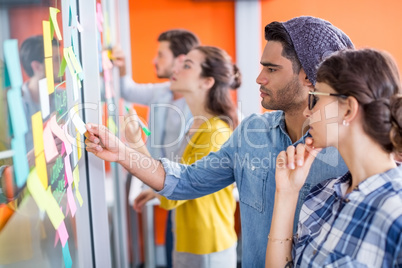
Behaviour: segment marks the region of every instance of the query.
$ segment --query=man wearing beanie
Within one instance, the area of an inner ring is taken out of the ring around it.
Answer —
[[[88,126],[89,132],[93,134],[87,141],[87,150],[106,160],[111,160],[110,155],[114,155],[114,159],[118,159],[118,152],[124,150],[125,159],[119,161],[126,169],[163,195],[172,200],[192,199],[215,192],[235,182],[239,190],[242,238],[242,268],[265,267],[265,253],[272,216],[275,194],[275,172],[276,158],[280,151],[285,150],[288,146],[303,143],[308,134],[304,124],[303,110],[307,107],[308,91],[313,90],[316,80],[316,67],[326,57],[336,51],[354,47],[346,34],[325,20],[312,17],[298,17],[285,22],[272,22],[265,27],[265,37],[267,41],[260,62],[263,67],[257,79],[260,89],[262,99],[261,103],[264,108],[278,111],[262,114],[254,114],[243,120],[219,152],[212,153],[190,166],[182,165],[163,159],[159,161],[140,156],[132,149],[126,148],[119,142],[119,149],[106,147],[95,149],[95,135],[105,144],[109,144],[106,133],[108,129],[94,125]],[[302,203],[309,190],[323,178],[339,176],[345,173],[347,169],[335,148],[326,148],[316,157],[305,184],[300,192],[295,218],[296,224]],[[141,167],[141,162],[151,161],[152,167]]]

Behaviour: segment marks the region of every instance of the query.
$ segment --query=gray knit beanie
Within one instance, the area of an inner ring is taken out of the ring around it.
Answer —
[[[303,68],[309,80],[315,85],[316,81],[316,73],[319,63],[336,51],[348,48],[354,48],[353,44],[347,35],[327,21],[319,18],[304,16],[297,17],[282,23],[289,35],[293,43],[296,53]]]

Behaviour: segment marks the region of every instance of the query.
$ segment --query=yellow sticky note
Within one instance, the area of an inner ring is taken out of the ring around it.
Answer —
[[[46,202],[47,198],[46,192],[39,178],[37,173],[36,168],[33,168],[29,174],[28,177],[27,182],[27,186],[30,193],[34,199],[36,203],[41,210],[45,210],[46,208]]]
[[[42,152],[44,151],[43,134],[43,124],[41,112],[40,111],[31,116],[32,126],[32,130],[33,134],[34,148],[35,156],[37,156]]]
[[[53,195],[49,187],[48,191],[46,191],[47,200],[46,211],[52,224],[56,231],[58,229],[60,225],[63,221],[65,217]]]
[[[72,76],[74,76],[75,73],[74,70],[73,66],[70,59],[70,52],[69,48],[64,48],[63,50],[63,54],[65,61],[66,59],[67,66]]]
[[[73,172],[73,178],[75,190],[75,193],[78,201],[80,205],[80,207],[82,207],[83,201],[82,197],[79,191],[79,180],[80,182],[79,173],[79,169],[77,164]]]
[[[58,40],[62,40],[61,32],[60,31],[57,20],[57,13],[58,13],[61,11],[55,8],[51,7],[49,9],[50,17],[53,28],[56,33]]]
[[[76,135],[77,145],[77,151],[78,159],[79,161],[82,155],[81,142],[81,136],[79,132],[78,131]]]
[[[48,181],[46,163],[45,156],[44,152],[41,152],[35,159],[35,164],[37,171],[38,176],[42,184],[44,189],[46,189],[48,185]]]
[[[108,127],[112,133],[116,134],[117,133],[117,129],[116,124],[112,116],[109,116],[108,123]]]
[[[48,87],[48,93],[51,94],[54,92],[54,83],[53,66],[53,59],[51,58],[45,58],[45,68],[47,81]]]
[[[74,68],[76,72],[77,73],[83,72],[82,71],[82,70],[81,66],[78,61],[72,49],[72,47],[68,47],[69,57]]]
[[[52,39],[51,35],[50,22],[48,21],[44,21],[42,22],[43,30],[43,34],[44,52],[44,56],[45,58],[50,57],[52,57]]]

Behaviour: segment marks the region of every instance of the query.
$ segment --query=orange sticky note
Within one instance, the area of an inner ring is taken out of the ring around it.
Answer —
[[[41,152],[35,159],[35,164],[37,171],[38,176],[45,190],[48,186],[48,179],[47,175],[46,162],[44,152]]]
[[[44,151],[43,134],[43,124],[41,112],[40,111],[31,116],[32,126],[32,130],[33,134],[34,148],[35,156],[37,156],[42,152]]]
[[[52,57],[52,39],[51,35],[50,22],[48,21],[44,21],[42,22],[43,32],[43,36],[44,52],[44,56],[45,58],[50,57]]]
[[[45,69],[48,86],[48,93],[50,94],[54,92],[54,83],[53,66],[53,59],[51,58],[45,58]]]

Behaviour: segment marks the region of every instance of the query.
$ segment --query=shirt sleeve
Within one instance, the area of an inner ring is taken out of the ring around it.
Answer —
[[[190,165],[184,165],[172,162],[164,158],[160,159],[165,170],[166,175],[164,188],[158,193],[172,200],[184,200],[193,199],[213,193],[226,187],[233,183],[235,180],[234,168],[236,159],[238,138],[240,134],[239,126],[233,133],[227,142],[222,147],[219,151],[210,153],[205,157]]]
[[[170,82],[160,83],[143,83],[145,84],[135,83],[129,76],[125,76],[120,79],[121,87],[121,97],[127,101],[132,102],[148,105],[152,104],[152,100],[162,91],[170,90]]]

